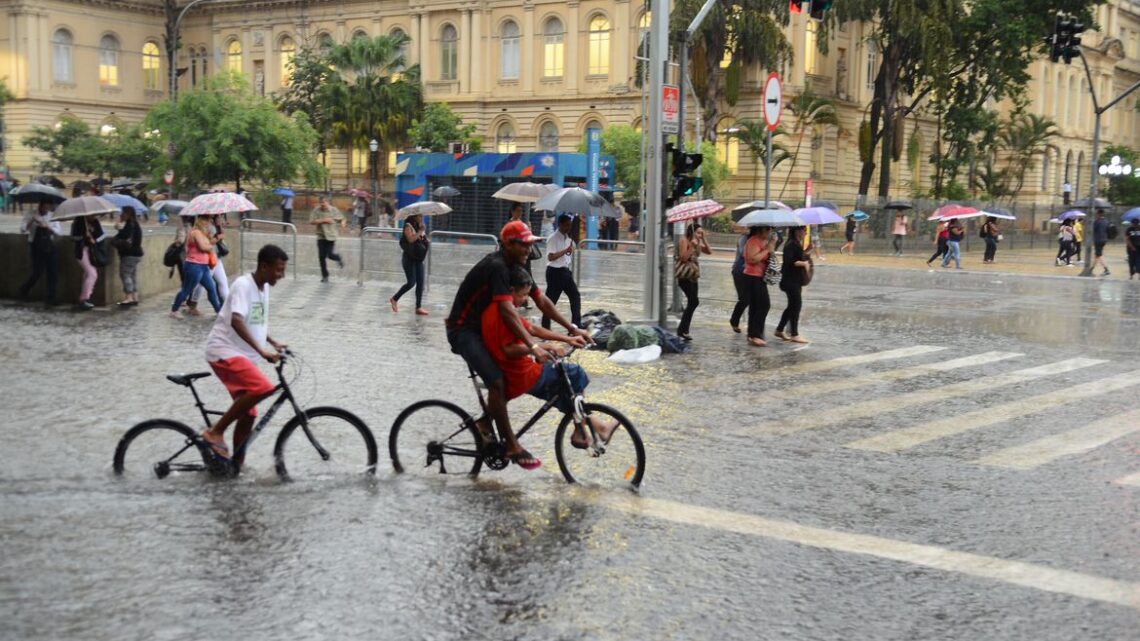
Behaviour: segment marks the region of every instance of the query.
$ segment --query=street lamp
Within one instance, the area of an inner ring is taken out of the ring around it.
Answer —
[[[1122,164],[1120,156],[1114,155],[1108,164],[1101,164],[1098,168],[1098,175],[1110,177],[1118,177],[1124,175],[1133,175],[1133,167],[1129,164]],[[1140,168],[1136,171],[1140,172]]]
[[[378,188],[377,173],[377,153],[379,149],[379,142],[374,138],[369,141],[370,159],[370,165],[372,201],[371,206],[373,211],[377,216],[377,224],[380,225],[380,216],[378,207],[377,186]]]
[[[179,35],[179,27],[183,18],[190,9],[196,5],[207,0],[191,0],[180,12],[176,18],[169,35],[171,40],[169,44],[168,58],[170,82],[170,98],[172,103],[176,102],[176,85],[177,81],[176,52],[178,47]]]

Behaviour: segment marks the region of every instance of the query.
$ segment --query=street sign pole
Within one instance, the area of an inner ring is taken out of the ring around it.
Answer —
[[[779,123],[782,107],[782,85],[779,75],[775,72],[771,72],[765,82],[764,93],[763,114],[767,129],[766,145],[764,206],[767,208],[770,201],[770,184],[772,165],[772,136]]]
[[[664,312],[662,303],[664,276],[664,267],[661,258],[661,233],[664,220],[664,163],[662,123],[662,96],[668,52],[668,31],[670,4],[668,0],[652,0],[649,61],[649,125],[646,131],[647,160],[646,183],[647,201],[642,229],[646,255],[646,268],[643,281],[643,314],[645,319],[659,319]]]

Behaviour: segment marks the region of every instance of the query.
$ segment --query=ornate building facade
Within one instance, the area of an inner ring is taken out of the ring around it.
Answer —
[[[587,127],[617,124],[642,125],[643,95],[635,82],[637,45],[649,26],[649,14],[640,0],[207,0],[189,10],[181,26],[182,44],[176,62],[182,91],[222,68],[242,71],[265,96],[288,83],[288,62],[300,47],[324,47],[358,36],[375,36],[401,31],[410,37],[408,60],[421,65],[426,100],[447,102],[469,122],[474,123],[487,151],[575,151]],[[164,19],[160,0],[0,0],[0,70],[15,98],[5,108],[5,162],[21,180],[35,173],[36,154],[19,143],[34,126],[49,126],[63,118],[78,118],[103,131],[142,119],[148,108],[168,94],[168,64],[163,43]],[[796,52],[791,63],[781,70],[787,97],[809,87],[839,104],[840,127],[822,127],[784,144],[802,149],[794,168],[787,162],[773,176],[774,193],[798,199],[807,178],[813,178],[816,195],[842,202],[855,201],[860,169],[856,132],[870,98],[877,61],[864,24],[846,24],[832,32],[827,55],[815,48],[816,25],[803,14],[793,16],[786,33]],[[1035,164],[1018,200],[1045,204],[1059,201],[1064,182],[1077,193],[1087,188],[1094,114],[1082,67],[1040,60],[1031,65],[1030,109],[1056,121],[1062,134],[1056,149]],[[1140,79],[1140,0],[1112,0],[1096,10],[1101,32],[1085,34],[1086,53],[1102,104]],[[729,133],[738,119],[760,119],[760,85],[768,70],[747,69],[738,105],[722,105],[716,152],[734,174],[725,201],[752,199],[755,170],[750,154]],[[892,195],[904,196],[929,189],[931,169],[928,162],[935,140],[934,124],[921,116],[908,121],[908,137],[916,126],[917,163],[905,159],[893,167]],[[1136,94],[1106,113],[1101,123],[1104,144],[1138,145]],[[367,153],[336,153],[328,159],[335,186],[362,181],[367,169]],[[695,134],[693,115],[686,128]]]

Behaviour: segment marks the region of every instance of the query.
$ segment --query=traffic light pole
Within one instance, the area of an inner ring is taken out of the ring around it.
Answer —
[[[643,280],[643,317],[664,323],[664,261],[662,260],[665,186],[665,165],[662,104],[662,97],[668,53],[668,29],[670,5],[668,0],[652,0],[649,56],[649,107],[646,143],[647,149],[646,193],[647,199],[643,229],[646,257],[646,268]]]

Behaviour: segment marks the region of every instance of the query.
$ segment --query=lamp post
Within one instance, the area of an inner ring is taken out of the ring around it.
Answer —
[[[169,33],[170,41],[168,49],[168,57],[170,84],[169,92],[172,103],[176,103],[177,81],[176,52],[178,47],[179,33],[179,27],[183,18],[190,9],[196,5],[207,0],[191,0],[180,12],[174,21],[173,26]]]
[[[377,176],[377,153],[379,149],[379,142],[374,138],[369,141],[371,177],[371,188],[372,198],[371,207],[373,211],[377,216],[377,224],[380,224],[380,215],[378,209],[378,204],[377,189],[378,185]]]

